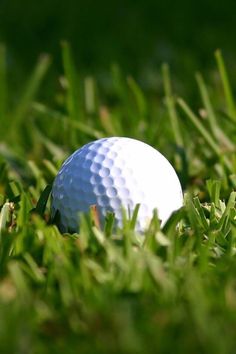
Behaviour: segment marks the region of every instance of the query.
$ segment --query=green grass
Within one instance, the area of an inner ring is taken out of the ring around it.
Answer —
[[[7,353],[118,353],[234,353],[236,341],[236,209],[235,109],[235,104],[225,65],[220,52],[216,53],[216,80],[206,80],[198,73],[195,78],[200,92],[194,103],[188,103],[175,92],[168,65],[164,64],[158,73],[162,79],[162,89],[153,94],[144,91],[133,77],[126,78],[117,66],[113,66],[106,88],[95,78],[79,76],[68,43],[62,43],[62,58],[64,72],[58,80],[54,96],[41,99],[43,86],[47,84],[50,59],[47,55],[40,59],[27,83],[22,84],[22,93],[16,97],[7,83],[8,71],[5,46],[0,47],[0,124],[1,128],[0,163],[0,353]],[[83,215],[80,234],[62,235],[50,221],[50,186],[61,163],[74,149],[93,139],[112,135],[124,135],[143,140],[157,148],[171,161],[178,173],[185,191],[185,206],[172,216],[162,230],[156,214],[144,236],[134,232],[135,214],[131,220],[124,218],[123,230],[115,230],[112,215],[108,215],[104,231],[95,226],[93,216]]]

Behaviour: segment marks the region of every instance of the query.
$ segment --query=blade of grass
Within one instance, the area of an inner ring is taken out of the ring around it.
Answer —
[[[235,190],[236,188],[236,175],[234,174],[233,174],[229,176],[229,178]]]
[[[111,74],[113,86],[115,93],[120,100],[124,102],[127,102],[127,86],[124,78],[120,68],[117,64],[112,64],[111,69]]]
[[[32,256],[28,253],[26,253],[23,257],[27,264],[28,265],[24,267],[22,267],[26,273],[27,272],[30,277],[35,281],[39,283],[43,283],[45,279],[45,277],[43,273]]]
[[[207,87],[201,74],[197,72],[196,77],[196,78],[199,89],[204,106],[206,110],[211,130],[215,138],[220,140],[225,146],[231,150],[235,149],[234,148],[234,145],[226,135],[222,129],[220,129],[218,124],[212,104],[209,95]]]
[[[44,177],[42,171],[35,162],[35,161],[32,160],[28,160],[27,164],[35,179],[37,184],[37,188],[39,188],[39,190],[44,189],[46,185],[46,182]]]
[[[95,89],[95,82],[93,78],[91,77],[86,77],[84,81],[85,102],[85,107],[88,114],[94,114],[96,110],[96,106]]]
[[[180,106],[185,113],[188,118],[189,118],[195,127],[200,133],[204,139],[211,148],[214,153],[220,158],[222,158],[222,153],[219,147],[214,140],[210,134],[200,121],[199,119],[192,111],[185,101],[181,98],[179,98],[178,101],[179,106]],[[232,170],[232,165],[231,163],[226,156],[223,156],[223,161],[226,167],[230,170]]]
[[[104,234],[105,232],[106,237],[111,237],[113,229],[114,223],[114,213],[110,212],[107,212],[105,220]]]
[[[10,276],[16,286],[18,295],[21,299],[25,299],[24,300],[27,305],[27,300],[29,299],[30,295],[30,291],[27,283],[26,278],[22,270],[22,267],[20,262],[16,261],[11,261],[8,266]]]
[[[1,133],[4,133],[3,125],[5,121],[6,117],[7,99],[7,92],[6,73],[6,50],[4,45],[0,43],[0,115],[1,129]]]
[[[202,236],[202,222],[201,222],[199,214],[195,206],[192,198],[191,195],[187,194],[185,200],[186,210],[191,226],[193,229],[196,236]],[[200,239],[198,238],[197,238],[198,240]]]
[[[223,89],[226,101],[228,114],[235,120],[236,120],[236,113],[234,101],[232,92],[228,76],[224,62],[221,51],[219,50],[218,49],[215,53],[215,59],[216,57],[217,66],[220,74],[221,82],[222,80]]]
[[[20,100],[16,109],[12,114],[12,122],[11,126],[12,130],[12,133],[15,132],[21,123],[21,122],[25,120],[25,116],[27,112],[30,107],[31,102],[32,102],[41,83],[49,67],[50,62],[50,58],[48,55],[45,55],[41,56],[34,70],[24,91],[24,93]]]
[[[168,111],[170,120],[172,127],[172,129],[176,143],[177,146],[183,147],[184,145],[183,141],[178,120],[178,117],[175,106],[175,101],[173,96],[172,91],[170,76],[169,67],[167,64],[163,64],[162,69],[163,80],[165,95],[165,101]]]
[[[206,185],[211,201],[217,206],[215,207],[219,207],[220,194],[221,186],[221,181],[217,180],[208,180],[206,181]]]
[[[21,195],[21,200],[19,204],[20,206],[17,216],[17,226],[20,228],[24,228],[26,224],[27,226],[28,220],[28,218],[30,210],[32,210],[32,204],[30,199],[29,198],[28,194],[27,194],[23,192]],[[22,232],[21,237],[20,236],[17,240],[17,241],[19,245],[21,241],[24,234],[24,232]],[[21,246],[23,246],[22,244]]]
[[[231,209],[235,208],[236,194],[236,192],[231,192],[229,199],[227,203],[226,208],[221,219],[219,223],[219,227],[221,227],[223,225],[225,217],[229,215]]]
[[[141,89],[135,81],[131,76],[128,76],[127,81],[129,87],[131,91],[132,92],[136,102],[141,119],[142,118],[146,117],[147,113],[147,107],[145,98],[143,93]]]
[[[64,124],[69,122],[68,126],[71,130],[75,130],[75,129],[94,138],[98,139],[104,137],[104,134],[100,131],[81,122],[72,120],[67,116],[42,104],[35,101],[32,105],[33,110],[34,110],[44,116],[48,119],[49,116],[56,120],[57,120],[58,124],[60,122]]]
[[[199,221],[201,221],[202,225],[205,230],[208,230],[208,226],[209,227],[207,219],[205,215],[202,207],[198,197],[194,197],[193,199],[193,203],[195,207],[199,214]]]
[[[68,42],[64,41],[62,43],[62,55],[64,70],[67,81],[67,108],[69,116],[69,120],[74,121],[78,121],[80,116],[79,103],[79,91],[77,79],[77,74],[72,57],[71,47],[70,46]],[[72,145],[76,144],[76,132],[72,129],[69,128],[69,135]]]
[[[32,211],[35,213],[36,213],[43,217],[49,197],[52,187],[51,185],[47,185],[41,194],[36,206]]]
[[[50,173],[53,178],[56,176],[58,171],[54,164],[50,161],[46,159],[45,159],[42,161],[44,165],[45,166],[47,171]]]
[[[116,123],[118,121],[114,119],[113,118],[110,112],[106,106],[101,106],[99,111],[100,119],[101,124],[106,134],[113,136],[118,136],[121,134],[117,132],[119,131],[119,130]]]
[[[46,137],[46,135],[41,132],[36,126],[32,126],[34,127],[34,133],[38,141],[43,144],[53,157],[56,160],[64,160],[66,156],[66,154],[63,148],[58,145],[56,145],[53,141]]]
[[[217,122],[216,117],[211,104],[207,88],[203,78],[201,74],[200,73],[196,73],[196,79],[199,89],[204,106],[207,112],[207,116],[208,116],[211,129],[215,136],[216,136],[216,131],[215,129],[217,125]]]
[[[101,225],[100,220],[99,213],[98,209],[96,205],[91,205],[90,209],[90,213],[91,219],[94,225],[99,229],[101,229]]]
[[[140,207],[140,204],[138,204],[136,205],[131,218],[130,223],[130,229],[133,230],[135,229],[136,224],[137,220]]]

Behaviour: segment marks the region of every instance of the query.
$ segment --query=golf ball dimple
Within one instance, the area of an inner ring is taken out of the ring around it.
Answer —
[[[128,215],[133,212],[136,205],[140,204],[136,227],[137,231],[144,231],[152,218],[154,209],[157,209],[158,215],[163,225],[174,211],[180,208],[183,203],[183,195],[179,180],[173,168],[166,158],[159,151],[144,143],[135,139],[120,137],[111,137],[97,140],[86,145],[74,152],[63,164],[54,181],[52,189],[52,201],[51,206],[52,218],[59,211],[58,227],[63,232],[74,232],[79,231],[79,212],[89,212],[91,206],[96,204],[101,224],[103,223],[107,211],[114,212],[116,224],[121,228],[123,215],[122,208],[126,209]]]

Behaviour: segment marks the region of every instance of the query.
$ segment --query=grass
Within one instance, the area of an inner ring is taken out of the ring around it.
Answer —
[[[0,120],[2,141],[0,147],[0,353],[7,353],[131,353],[235,353],[236,309],[236,215],[235,105],[227,72],[221,53],[216,53],[216,80],[207,85],[200,73],[195,77],[200,94],[193,106],[175,93],[168,66],[165,64],[160,72],[163,82],[163,92],[157,91],[155,95],[144,92],[133,77],[126,78],[117,66],[112,67],[108,84],[104,88],[96,78],[79,77],[68,43],[62,43],[62,56],[64,72],[58,81],[54,96],[40,101],[41,90],[47,81],[50,58],[46,56],[40,59],[31,77],[17,100],[12,96],[14,92],[7,84],[8,71],[4,45],[0,50]],[[185,206],[171,217],[162,230],[156,214],[144,237],[134,232],[135,214],[131,220],[124,218],[123,230],[114,230],[112,215],[107,215],[107,223],[102,231],[94,220],[94,213],[82,217],[80,234],[60,234],[56,226],[50,223],[50,186],[61,163],[70,152],[92,139],[112,135],[123,135],[138,138],[158,148],[175,166],[185,191]]]

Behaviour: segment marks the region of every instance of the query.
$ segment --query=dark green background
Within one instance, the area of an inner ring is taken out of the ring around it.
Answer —
[[[9,62],[26,71],[35,63],[37,56],[44,51],[52,54],[57,68],[60,64],[60,40],[67,39],[71,43],[77,64],[81,71],[94,73],[100,70],[107,70],[112,62],[117,62],[124,70],[135,74],[145,71],[145,67],[154,68],[164,61],[168,61],[174,69],[186,72],[199,69],[204,70],[212,65],[214,49],[221,48],[228,62],[233,63],[233,58],[236,47],[235,34],[235,24],[236,2],[232,0],[218,2],[214,0],[183,1],[126,0],[114,1],[102,0],[98,1],[90,0],[70,0],[66,1],[46,0],[35,1],[17,0],[0,0],[0,39],[7,44],[9,56]]]

